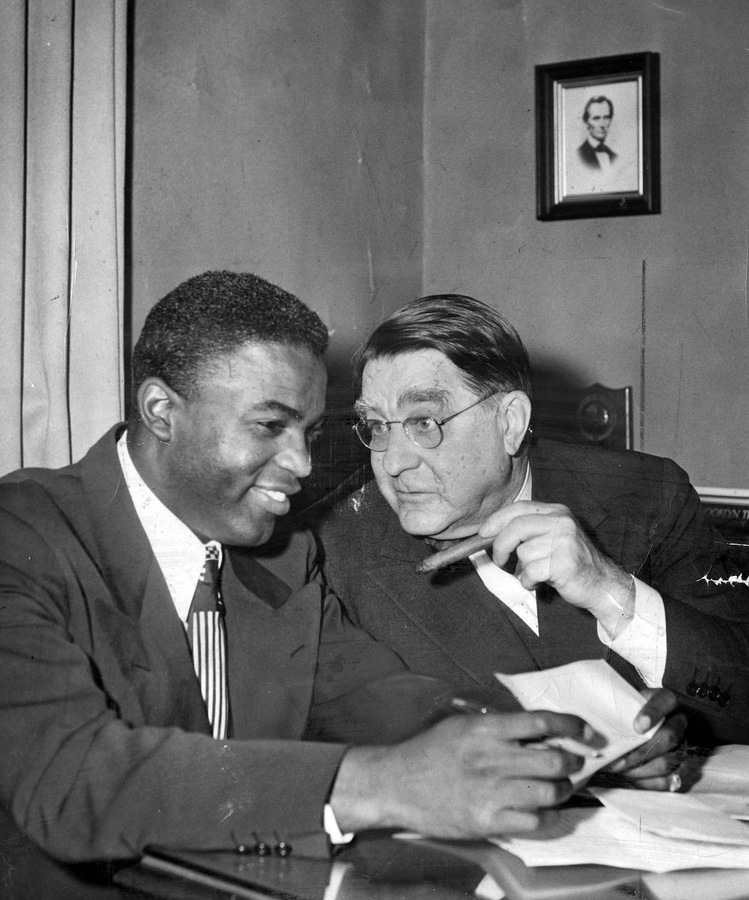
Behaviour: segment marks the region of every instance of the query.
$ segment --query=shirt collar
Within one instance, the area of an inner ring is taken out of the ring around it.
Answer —
[[[124,478],[140,522],[146,534],[157,562],[164,576],[176,609],[181,619],[186,622],[194,591],[205,560],[205,546],[189,528],[165,506],[142,479],[134,465],[127,446],[127,429],[119,439],[117,445],[118,455]],[[221,564],[221,549],[218,563]]]
[[[512,502],[525,501],[530,501],[532,498],[532,478],[530,461],[528,460],[524,480],[517,494]]]

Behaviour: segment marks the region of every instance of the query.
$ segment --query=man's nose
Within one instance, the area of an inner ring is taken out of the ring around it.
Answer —
[[[290,472],[297,478],[304,478],[310,475],[312,469],[310,447],[305,435],[299,435],[289,434],[286,443],[276,456],[276,462],[283,468]]]
[[[410,439],[400,423],[395,423],[390,426],[389,440],[386,449],[381,453],[383,470],[389,475],[394,478],[403,471],[410,468],[416,468],[421,462],[420,448]]]

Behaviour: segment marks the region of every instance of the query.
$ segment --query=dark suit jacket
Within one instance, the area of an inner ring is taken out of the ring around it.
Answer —
[[[601,165],[596,151],[587,140],[577,149],[578,157],[583,164],[591,168],[601,169]],[[611,161],[614,162],[619,155],[615,152],[607,147]]]
[[[113,429],[77,464],[61,470],[24,470],[0,480],[0,799],[21,829],[51,854],[64,860],[135,857],[149,843],[185,848],[230,848],[283,838],[299,852],[328,852],[321,814],[346,745],[299,739],[388,742],[412,732],[440,695],[438,685],[407,673],[395,655],[352,626],[319,579],[311,536],[299,532],[255,552],[230,547],[222,574],[226,613],[232,740],[216,741],[212,737],[183,628],[121,476]]]
[[[531,452],[534,500],[567,505],[595,544],[615,562],[661,593],[666,610],[668,649],[664,685],[675,691],[690,710],[694,736],[703,741],[749,741],[749,591],[742,585],[716,585],[703,577],[716,579],[739,572],[723,556],[685,473],[671,461],[629,451],[617,452],[542,441]],[[414,564],[428,553],[423,540],[405,534],[373,480],[335,506],[321,525],[327,579],[354,620],[376,638],[394,649],[413,671],[443,677],[459,685],[493,684],[493,672],[518,673],[606,655],[593,616],[566,603],[546,585],[537,590],[540,638],[485,588],[469,561],[451,573],[427,576],[414,573]],[[723,708],[715,698],[690,696],[696,685],[705,683],[731,698]],[[636,686],[642,684],[633,667],[613,653],[609,661]]]

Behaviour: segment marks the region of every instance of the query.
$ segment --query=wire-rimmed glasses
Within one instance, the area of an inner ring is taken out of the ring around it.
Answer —
[[[401,420],[395,420],[385,421],[377,419],[361,419],[354,424],[353,428],[362,443],[369,449],[376,452],[384,452],[387,448],[392,425],[400,423],[409,439],[418,445],[426,449],[435,449],[442,441],[444,436],[443,431],[443,426],[454,418],[471,409],[493,396],[497,391],[493,391],[466,407],[440,420],[430,416],[414,416]]]

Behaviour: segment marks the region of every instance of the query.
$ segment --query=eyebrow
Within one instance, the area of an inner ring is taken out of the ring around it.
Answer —
[[[265,411],[282,412],[294,418],[298,419],[302,418],[302,414],[298,410],[279,401],[269,400],[264,402],[253,404],[250,408],[252,412],[260,413]]]
[[[444,409],[450,398],[450,392],[444,389],[430,388],[409,388],[399,394],[397,400],[398,408],[404,408],[422,403],[433,403]],[[369,412],[378,409],[376,405],[369,402],[366,398],[362,397],[355,402],[354,407],[356,413],[363,416]]]

